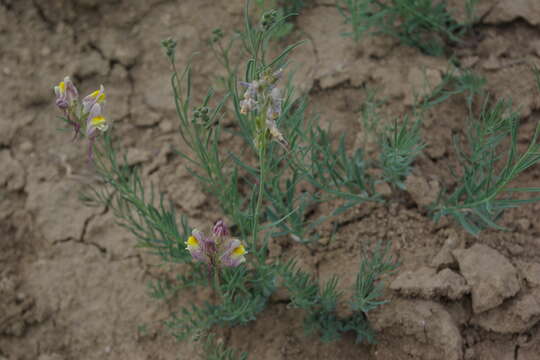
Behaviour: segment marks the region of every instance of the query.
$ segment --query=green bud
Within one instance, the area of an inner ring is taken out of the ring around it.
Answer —
[[[268,30],[276,23],[278,14],[276,10],[274,9],[273,9],[266,12],[262,15],[261,22],[261,26],[263,31],[267,31]]]
[[[176,41],[171,38],[168,38],[161,41],[161,44],[165,50],[166,56],[170,58],[174,56],[176,45],[177,44]]]

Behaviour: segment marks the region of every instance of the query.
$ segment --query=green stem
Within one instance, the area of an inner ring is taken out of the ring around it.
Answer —
[[[213,283],[214,292],[216,303],[218,303],[222,298],[222,293],[220,285],[220,279],[219,268],[216,266],[214,266],[213,271],[214,275],[213,277],[214,285]]]
[[[259,191],[256,206],[254,211],[254,215],[252,235],[252,245],[254,252],[256,249],[256,244],[258,233],[258,219],[263,197],[265,173],[265,162],[266,142],[266,138],[264,135],[260,144],[259,153],[259,167],[260,169],[259,174]]]

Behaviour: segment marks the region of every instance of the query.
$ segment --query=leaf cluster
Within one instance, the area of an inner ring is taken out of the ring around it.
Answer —
[[[457,184],[454,189],[441,195],[439,203],[434,209],[435,220],[447,215],[451,216],[466,230],[472,234],[477,235],[482,229],[491,228],[503,230],[504,228],[496,223],[497,219],[501,216],[504,210],[540,200],[539,196],[525,199],[516,198],[517,194],[533,193],[540,192],[540,188],[536,187],[524,188],[511,188],[511,182],[528,169],[540,161],[540,146],[538,139],[540,132],[540,123],[537,125],[531,140],[525,151],[519,152],[518,145],[519,115],[513,107],[511,102],[503,99],[495,100],[488,98],[484,102],[480,116],[471,115],[465,137],[461,139],[457,135],[454,140],[455,148],[459,160],[460,168],[453,171]]]
[[[343,333],[350,331],[355,331],[357,342],[374,342],[375,338],[367,317],[367,313],[387,302],[382,300],[384,285],[381,278],[394,272],[398,265],[397,261],[390,255],[390,245],[383,246],[379,242],[371,254],[364,256],[360,264],[356,279],[348,304],[353,314],[345,318],[339,316],[337,310],[338,305],[344,301],[344,294],[337,289],[339,280],[338,276],[333,276],[321,286],[313,276],[299,269],[294,261],[283,264],[280,269],[280,273],[283,278],[283,285],[288,290],[291,300],[291,305],[304,310],[306,314],[304,320],[305,331],[309,334],[318,333],[324,341],[334,341],[340,338]]]
[[[350,36],[356,41],[360,40],[365,34],[378,35],[387,35],[398,39],[401,43],[418,48],[427,54],[439,56],[444,54],[445,48],[447,42],[459,43],[463,25],[456,22],[448,11],[445,1],[423,0],[392,0],[388,1],[374,0],[340,0],[337,6],[346,23],[351,25],[351,31],[343,35]],[[468,3],[467,9],[473,8],[474,4]]]

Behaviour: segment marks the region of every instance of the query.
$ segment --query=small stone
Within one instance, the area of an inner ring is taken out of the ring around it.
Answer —
[[[540,287],[540,263],[535,263],[519,261],[517,264],[518,268],[530,287]]]
[[[517,271],[509,261],[497,251],[487,246],[480,244],[476,244],[470,248],[465,250],[454,250],[452,253],[457,260],[462,274],[471,288],[472,298],[473,313],[478,314],[496,307],[503,303],[504,300],[517,294],[520,290],[520,286]]]
[[[491,56],[483,63],[482,67],[486,70],[496,70],[502,67],[501,62],[497,57]]]
[[[164,120],[159,123],[159,127],[162,132],[167,133],[172,131],[173,130],[173,126],[172,122],[168,120]]]
[[[431,266],[438,270],[440,269],[449,267],[455,264],[456,264],[456,260],[452,254],[451,249],[447,247],[443,247],[439,252],[433,259],[431,263]]]
[[[521,231],[526,231],[530,229],[531,223],[529,219],[525,218],[520,218],[522,219],[517,220],[518,229]]]
[[[436,201],[440,191],[439,183],[435,179],[428,182],[425,178],[418,176],[414,175],[410,175],[406,178],[405,185],[407,190],[417,205],[422,207],[426,207],[432,204]]]
[[[25,154],[29,154],[33,151],[34,147],[32,143],[29,141],[23,141],[25,142],[21,143],[20,148],[21,152],[22,152]]]
[[[385,198],[387,198],[391,196],[392,194],[392,190],[388,183],[384,182],[380,182],[376,184],[375,185],[375,192]]]

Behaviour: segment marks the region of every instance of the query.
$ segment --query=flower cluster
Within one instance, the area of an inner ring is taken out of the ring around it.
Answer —
[[[109,122],[103,113],[106,97],[103,85],[97,90],[87,96],[80,101],[77,89],[69,77],[65,77],[54,89],[56,97],[56,104],[59,109],[63,111],[65,117],[64,120],[74,128],[74,139],[81,133],[81,128],[84,128],[84,132],[89,140],[89,156],[91,159],[92,153],[93,143],[95,139],[101,132],[105,132],[109,126]]]
[[[267,128],[272,137],[286,148],[288,144],[283,135],[278,128],[276,121],[282,113],[282,104],[283,100],[281,91],[276,85],[277,81],[282,77],[282,69],[272,73],[268,73],[259,80],[255,80],[249,83],[240,82],[246,89],[243,96],[243,100],[240,101],[240,114],[245,114],[256,111],[258,112],[258,119],[256,119],[256,127],[258,134],[264,133]],[[265,120],[261,121],[263,115]]]
[[[208,264],[213,267],[217,268],[221,266],[226,267],[234,267],[238,266],[245,261],[245,255],[247,252],[244,246],[240,240],[229,237],[229,232],[224,222],[221,220],[214,225],[212,232],[212,236],[208,237],[204,235],[201,231],[194,229],[191,236],[185,242],[186,248],[195,260],[201,262]]]

